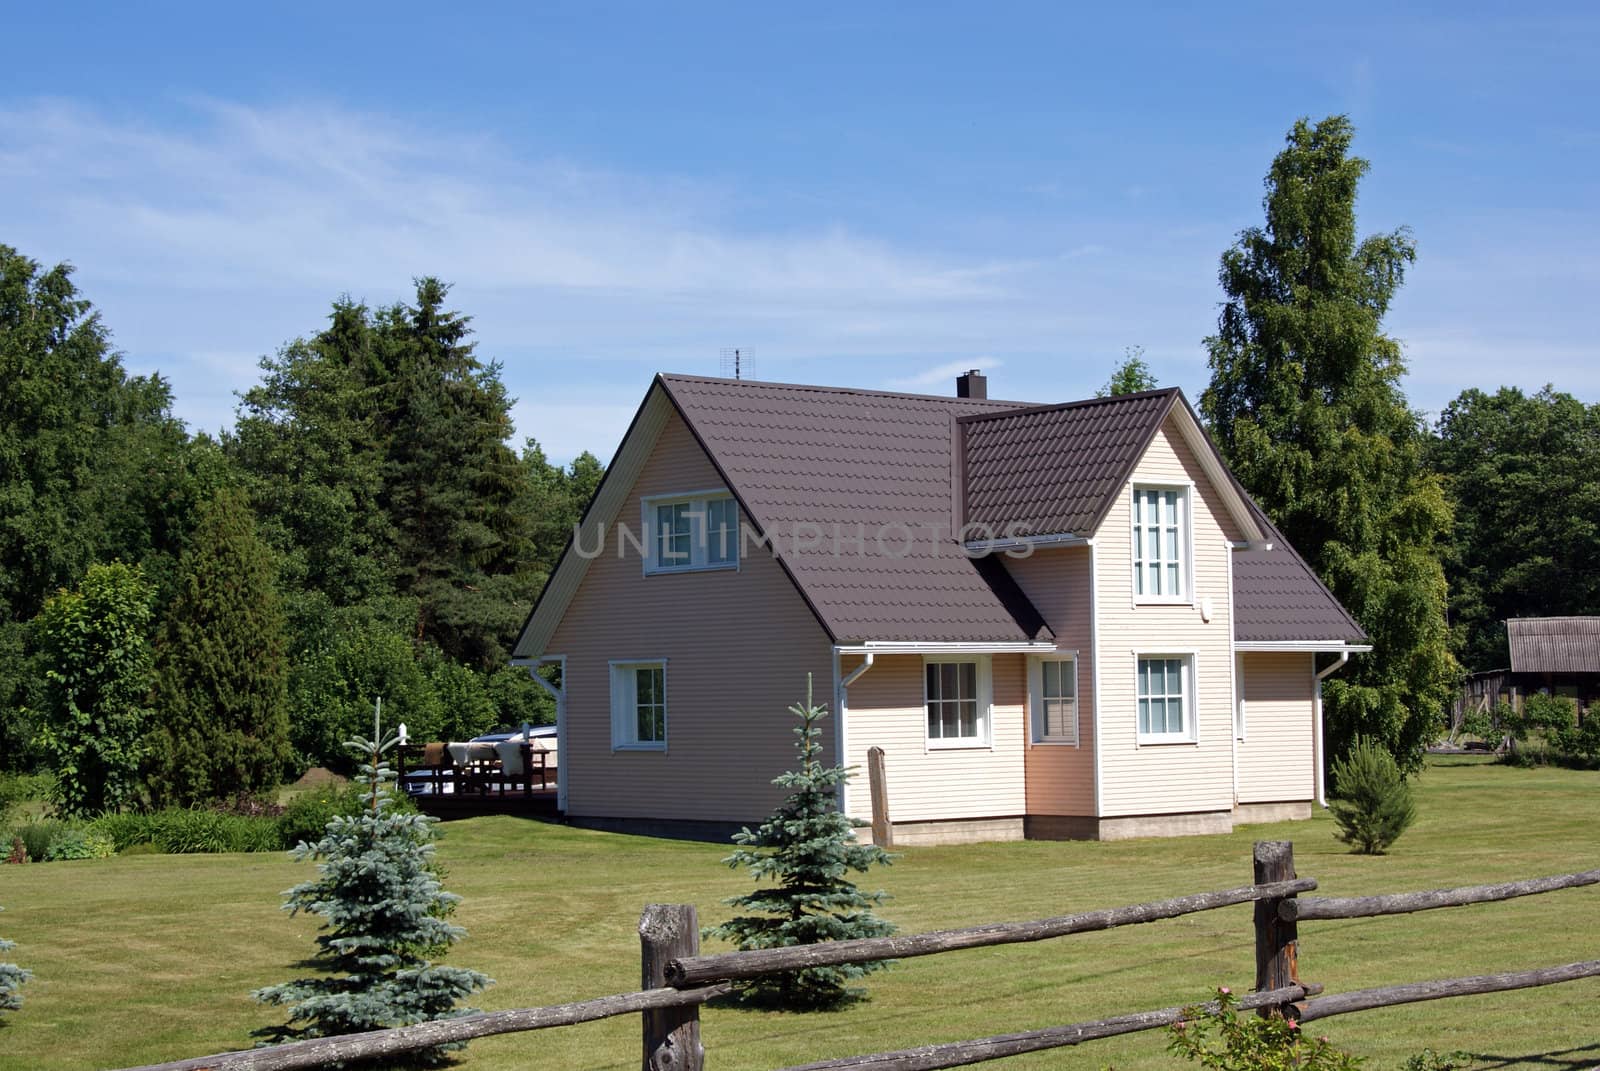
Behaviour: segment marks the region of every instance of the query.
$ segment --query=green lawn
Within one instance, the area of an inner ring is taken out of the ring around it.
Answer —
[[[19,942],[13,958],[35,971],[24,1009],[0,1030],[0,1069],[122,1067],[240,1047],[271,1015],[245,995],[252,988],[296,976],[317,924],[279,911],[280,892],[310,872],[280,856],[130,856],[106,861],[0,867],[0,933]],[[1294,839],[1299,873],[1317,878],[1326,896],[1420,889],[1574,871],[1600,865],[1600,773],[1505,768],[1467,759],[1443,759],[1420,778],[1421,819],[1386,858],[1349,855],[1333,838],[1331,820],[1248,827],[1230,836],[1106,843],[1021,843],[909,850],[893,868],[869,879],[895,894],[885,913],[909,931],[1047,916],[1247,883],[1253,839]],[[1219,983],[1247,989],[1253,977],[1249,905],[1124,930],[908,961],[871,979],[872,1000],[842,1013],[802,1016],[707,1009],[703,1026],[709,1064],[719,1069],[772,1068],[804,1061],[1040,1027],[1198,999]],[[631,990],[639,981],[636,921],[645,902],[694,902],[706,923],[723,918],[722,898],[746,889],[748,879],[719,865],[723,847],[599,834],[505,817],[449,824],[440,849],[470,937],[450,957],[498,979],[481,1004],[492,1009],[546,1004]],[[1301,975],[1336,990],[1600,958],[1600,889],[1590,887],[1505,903],[1370,920],[1311,923],[1302,926]],[[1542,989],[1432,1003],[1326,1020],[1315,1028],[1384,1069],[1426,1046],[1485,1054],[1485,1067],[1577,1068],[1600,1064],[1599,980]],[[637,1017],[474,1042],[461,1068],[635,1068],[640,1047]],[[1159,1032],[1012,1060],[1007,1066],[1172,1067]]]

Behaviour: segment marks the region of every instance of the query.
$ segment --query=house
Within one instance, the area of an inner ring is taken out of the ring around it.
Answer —
[[[574,822],[712,836],[762,819],[783,794],[769,782],[794,762],[791,706],[811,683],[832,717],[826,758],[865,768],[868,748],[881,747],[895,843],[1030,837],[1108,838],[1227,831],[1237,822],[1307,816],[1322,797],[1320,680],[1367,646],[1365,635],[1232,478],[1180,391],[1173,389],[1056,405],[989,400],[982,374],[961,375],[953,398],[662,374],[653,381],[600,487],[528,619],[513,654],[516,664],[560,666],[556,696],[563,754],[560,807]],[[858,779],[840,800],[852,817],[871,818],[870,792]]]

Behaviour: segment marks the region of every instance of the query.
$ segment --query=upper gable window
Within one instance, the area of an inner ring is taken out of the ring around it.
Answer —
[[[647,537],[645,569],[648,573],[737,568],[739,559],[739,513],[736,501],[724,490],[677,496],[658,496],[645,499],[642,505]]]
[[[1135,600],[1153,602],[1179,602],[1188,599],[1187,489],[1178,488],[1135,487],[1133,491],[1132,520],[1133,583]]]

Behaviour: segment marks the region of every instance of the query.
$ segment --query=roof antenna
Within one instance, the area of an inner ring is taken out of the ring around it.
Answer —
[[[721,374],[725,377],[730,377],[737,380],[742,379],[742,372],[748,368],[752,355],[751,350],[744,348],[725,348],[720,351],[720,362]]]

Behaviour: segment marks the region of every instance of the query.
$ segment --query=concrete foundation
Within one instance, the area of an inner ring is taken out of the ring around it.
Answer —
[[[1097,839],[1106,841],[1151,837],[1166,837],[1231,833],[1233,826],[1233,814],[1229,811],[1103,818],[1099,820]]]
[[[894,848],[1021,840],[1025,838],[1025,821],[1022,816],[1010,817],[942,821],[898,822],[893,825]],[[864,842],[871,843],[871,827],[857,828],[857,838]]]
[[[1309,819],[1314,811],[1312,801],[1287,801],[1243,804],[1236,805],[1233,814],[1233,820],[1236,825]]]

